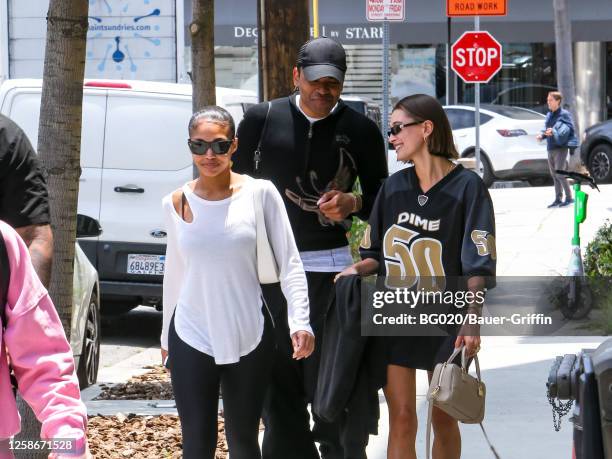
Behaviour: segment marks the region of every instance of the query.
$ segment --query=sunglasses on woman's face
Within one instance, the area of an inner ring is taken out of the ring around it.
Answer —
[[[232,140],[218,140],[211,142],[206,142],[206,141],[197,139],[197,140],[188,139],[188,145],[192,153],[196,155],[205,155],[210,148],[214,154],[218,155],[227,154],[232,144]]]
[[[412,122],[392,125],[388,131],[387,132],[388,137],[392,135],[396,136],[400,133],[403,128],[423,123],[425,121],[416,121]]]

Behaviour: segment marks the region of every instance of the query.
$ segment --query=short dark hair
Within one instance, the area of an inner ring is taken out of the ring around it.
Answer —
[[[406,97],[397,102],[392,110],[402,110],[407,114],[415,118],[415,121],[423,121],[430,120],[433,124],[433,130],[431,134],[427,139],[427,147],[430,154],[456,160],[459,156],[454,144],[451,126],[441,104],[433,97],[423,94],[416,94]]]
[[[191,116],[188,126],[189,136],[200,122],[204,120],[221,125],[227,125],[228,137],[231,139],[235,137],[235,123],[230,113],[222,107],[214,105],[205,106]]]
[[[562,102],[563,97],[562,93],[558,91],[551,91],[547,94],[549,95],[554,98],[554,99],[560,103]]]

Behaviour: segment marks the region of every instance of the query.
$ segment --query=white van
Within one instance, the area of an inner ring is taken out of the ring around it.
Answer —
[[[81,151],[81,171],[78,205],[78,213],[96,218],[104,231],[100,237],[80,239],[80,244],[99,274],[103,311],[116,310],[127,310],[140,304],[161,305],[162,279],[165,257],[165,236],[161,207],[162,197],[192,178],[192,163],[186,140],[188,136],[187,127],[192,111],[192,85],[120,80],[85,81],[84,88]],[[37,145],[42,80],[7,80],[0,87],[0,112],[14,120],[26,133],[33,145]],[[217,104],[226,108],[233,116],[237,126],[247,108],[258,101],[256,94],[250,91],[216,88]]]

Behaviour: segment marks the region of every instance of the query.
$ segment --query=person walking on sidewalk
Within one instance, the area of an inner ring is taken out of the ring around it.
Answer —
[[[394,107],[390,121],[389,140],[394,145],[399,161],[410,162],[414,165],[395,173],[385,182],[376,199],[360,249],[362,260],[342,272],[338,276],[379,274],[386,277],[386,287],[395,288],[394,282],[401,281],[401,288],[408,288],[407,282],[419,282],[417,289],[426,289],[423,283],[444,279],[445,293],[453,290],[457,276],[466,277],[468,291],[476,293],[495,284],[489,276],[494,276],[496,267],[494,214],[492,202],[486,186],[479,176],[451,160],[458,158],[449,122],[442,107],[436,99],[421,93],[401,99]],[[456,336],[390,336],[385,338],[387,346],[387,382],[383,389],[388,406],[390,424],[387,457],[416,459],[417,414],[416,409],[416,369],[427,370],[430,381],[435,364],[446,361],[455,348],[465,345],[468,355],[473,355],[480,350],[479,330],[457,330]],[[461,452],[461,438],[457,421],[435,406],[432,421],[435,438],[433,450],[435,458],[459,459]],[[466,305],[467,312],[480,315],[480,307],[476,302]],[[431,305],[421,310],[433,315]],[[461,312],[452,305],[453,312]]]
[[[555,199],[547,208],[568,206],[574,202],[569,184],[566,178],[556,173],[555,170],[566,170],[569,150],[569,145],[578,145],[573,120],[570,112],[561,107],[563,97],[561,93],[556,91],[552,91],[548,93],[547,100],[549,111],[546,116],[545,123],[545,128],[537,137],[538,141],[546,138],[548,155],[548,161],[550,173],[554,183],[555,193]],[[562,198],[565,193],[565,199]]]
[[[334,276],[352,263],[346,233],[354,216],[367,220],[378,189],[387,175],[386,149],[379,129],[373,121],[344,104],[340,97],[347,68],[345,51],[339,43],[326,36],[307,41],[300,49],[293,72],[293,81],[297,91],[293,95],[257,105],[248,110],[238,129],[240,141],[232,170],[270,179],[282,195],[306,272],[310,302],[310,319],[318,343],[322,342],[323,324],[332,291]],[[314,441],[320,442],[320,451],[323,458],[365,457],[365,444],[360,452],[346,451],[339,441],[341,425],[325,423],[315,415],[312,433],[307,404],[312,401],[316,384],[320,355],[318,346],[313,357],[303,362],[291,362],[291,351],[282,320],[285,308],[278,287],[273,285],[263,291],[276,319],[275,333],[278,347],[269,394],[265,403],[263,416],[265,427],[262,451],[264,459],[313,459],[319,457]],[[363,194],[351,192],[358,177]]]
[[[310,356],[314,347],[314,338],[309,322],[309,310],[306,279],[281,197],[272,184],[232,172],[229,168],[238,143],[232,116],[221,107],[209,106],[194,114],[189,123],[189,147],[200,176],[164,198],[163,207],[168,237],[163,292],[162,358],[171,371],[171,380],[183,435],[183,458],[188,459],[214,459],[216,450],[219,389],[222,389],[224,417],[229,453],[233,459],[256,459],[261,457],[258,436],[263,400],[267,389],[274,345],[271,319],[262,302],[257,266],[255,200],[261,198],[267,235],[279,269],[280,282],[289,306],[287,337],[291,336],[294,360]]]
[[[71,348],[66,338],[61,322],[47,291],[36,273],[26,245],[16,231],[5,222],[0,221],[0,409],[3,418],[0,424],[0,459],[13,458],[13,452],[34,448],[26,445],[28,440],[10,439],[20,431],[20,421],[9,371],[9,360],[19,392],[42,423],[40,435],[53,451],[48,458],[91,458],[87,446],[86,436],[87,417],[86,408],[80,397],[80,392]]]

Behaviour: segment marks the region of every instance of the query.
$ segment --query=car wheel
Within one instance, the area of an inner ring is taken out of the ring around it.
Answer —
[[[605,144],[595,145],[589,156],[588,165],[589,172],[597,182],[609,181],[612,177],[612,146]]]
[[[88,387],[96,382],[98,373],[100,354],[100,344],[101,338],[100,333],[101,329],[100,312],[96,293],[93,292],[89,302],[85,329],[84,331],[82,352],[79,361],[79,366],[77,370],[77,374],[81,390]]]
[[[490,161],[486,155],[481,154],[481,159],[483,166],[483,181],[487,187],[491,187],[494,182],[495,182],[496,178],[493,171]]]
[[[487,155],[481,150],[480,156],[482,164],[483,172],[483,176],[482,178],[484,183],[487,187],[491,187],[491,185],[495,182],[496,178],[490,161]],[[472,151],[465,155],[467,157],[474,157],[476,152]]]

